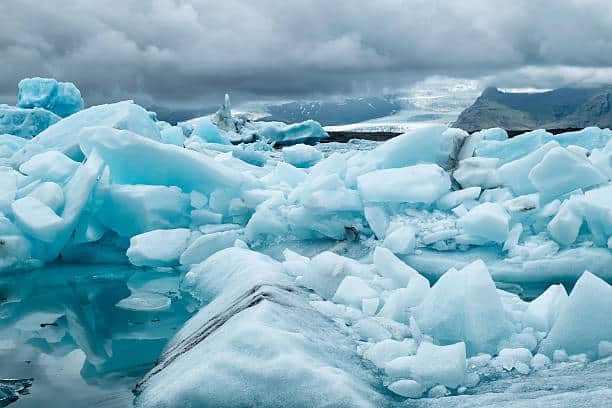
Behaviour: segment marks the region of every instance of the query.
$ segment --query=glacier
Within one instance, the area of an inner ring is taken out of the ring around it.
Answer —
[[[612,313],[612,131],[594,128],[556,135],[540,130],[509,138],[501,128],[472,133],[440,126],[420,128],[381,143],[324,144],[325,131],[313,120],[296,125],[252,121],[232,115],[229,95],[216,115],[172,126],[130,100],[83,109],[73,88],[54,81],[28,80],[20,84],[19,109],[55,112],[58,120],[26,135],[18,125],[0,137],[0,362],[0,377],[14,378],[27,369],[10,374],[16,347],[80,366],[77,375],[92,385],[127,376],[122,402],[139,407],[214,406],[438,406],[484,406],[492,401],[511,404],[518,389],[543,406],[563,406],[562,391],[577,402],[588,393],[589,401],[602,406],[612,401],[612,335],[609,318]],[[559,379],[558,392],[546,386],[546,378]],[[30,391],[34,399],[38,383],[35,378]]]

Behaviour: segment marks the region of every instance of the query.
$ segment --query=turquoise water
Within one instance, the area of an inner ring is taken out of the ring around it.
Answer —
[[[17,272],[0,276],[0,378],[34,378],[30,393],[19,398],[11,407],[37,407],[50,406],[59,407],[127,407],[132,405],[132,388],[141,376],[151,367],[168,340],[191,315],[193,308],[192,301],[178,290],[179,273],[173,270],[161,271],[136,269],[128,266],[73,265],[55,264],[38,270]],[[116,306],[119,301],[128,297],[132,292],[149,294],[154,300],[167,298],[171,301],[169,306],[155,308],[152,304],[132,303],[122,307]]]

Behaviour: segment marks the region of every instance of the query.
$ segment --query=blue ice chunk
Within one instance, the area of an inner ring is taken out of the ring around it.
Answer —
[[[99,176],[104,166],[103,162],[97,154],[92,154],[85,163],[79,166],[75,173],[64,187],[63,192],[65,200],[64,206],[59,216],[52,225],[36,219],[36,214],[51,214],[41,205],[31,200],[19,204],[22,210],[26,210],[31,207],[36,209],[36,213],[29,216],[27,212],[23,213],[23,221],[32,228],[31,234],[45,239],[46,243],[37,242],[32,247],[33,258],[48,261],[55,259],[68,242],[77,225],[82,212],[89,201],[91,194],[98,182]]]
[[[150,118],[146,110],[130,101],[123,101],[118,103],[94,106],[63,119],[39,134],[36,138],[29,141],[22,149],[18,150],[12,158],[13,165],[17,166],[37,154],[50,150],[58,150],[74,160],[81,161],[84,157],[79,145],[79,133],[84,127],[103,126],[119,129],[128,130],[147,138],[159,141],[161,137],[159,129]]]
[[[357,182],[360,195],[364,201],[373,202],[398,202],[431,204],[449,191],[451,186],[451,181],[449,176],[442,168],[435,164],[419,164],[412,166],[378,170],[359,176]]]
[[[431,335],[441,344],[452,344],[459,341],[464,341],[469,355],[474,355],[480,352],[492,353],[497,351],[497,347],[500,341],[506,339],[512,334],[513,328],[507,317],[495,285],[483,260],[477,260],[460,270],[452,269],[446,272],[434,285],[421,305],[417,307],[415,315],[419,327],[423,332]]]
[[[593,357],[597,355],[597,348],[600,341],[610,341],[612,337],[612,326],[609,321],[612,313],[612,287],[603,280],[586,271],[577,282],[564,306],[561,310],[548,336],[542,343],[542,351],[550,356],[556,349],[563,349],[571,354],[586,353]]]
[[[67,82],[59,82],[54,79],[48,78],[37,78],[27,78],[20,81],[19,86],[17,106],[23,108],[43,108],[52,112],[61,117],[66,117],[83,109],[84,103],[79,90],[73,83]]]
[[[176,187],[145,185],[128,185],[112,184],[108,186],[100,187],[96,197],[102,204],[94,209],[96,215],[104,226],[116,232],[120,235],[128,237],[157,229],[169,229],[189,226],[189,196]]]
[[[508,139],[508,135],[506,131],[504,129],[500,128],[489,128],[491,129],[486,129],[479,132],[478,132],[480,136],[481,140],[488,140],[503,141]]]
[[[150,231],[131,237],[130,242],[130,246],[126,253],[131,263],[137,266],[149,266],[153,267],[162,266],[173,266],[178,265],[180,255],[184,252],[188,245],[191,234],[191,230],[184,228],[176,229],[162,229]]]
[[[161,140],[163,143],[176,145],[177,146],[183,146],[184,140],[185,142],[185,137],[181,128],[176,126],[172,126],[164,128],[160,131],[161,135]]]
[[[296,144],[296,145],[285,147],[282,151],[285,162],[289,163],[296,167],[301,168],[311,167],[324,157],[321,152],[314,147],[303,144]]]
[[[27,139],[30,139],[60,120],[60,117],[51,112],[41,108],[27,109],[9,106],[10,105],[0,104],[0,134],[8,134]]]
[[[0,134],[0,158],[10,158],[14,153],[16,151],[22,147],[26,143],[26,139],[21,137],[8,134]]]
[[[591,150],[597,148],[603,148],[612,138],[612,131],[609,129],[602,129],[595,127],[588,127],[579,131],[569,132],[554,135],[552,139],[558,142],[561,146],[566,147],[571,145],[583,147],[588,150]]]
[[[475,241],[484,243],[491,242],[503,243],[507,238],[509,231],[509,224],[510,218],[504,207],[497,203],[492,203],[486,202],[476,206],[458,220],[457,224],[462,233],[472,236]]]
[[[196,136],[209,143],[217,143],[226,145],[231,143],[230,139],[221,133],[219,129],[207,118],[202,118],[197,124],[191,136]]]
[[[589,162],[587,158],[572,152],[562,147],[555,147],[546,153],[541,162],[534,167],[529,174],[529,179],[539,192],[549,197],[555,197],[570,192],[579,188],[587,188],[608,181],[607,177]]]
[[[285,125],[281,123],[276,123],[265,127],[259,131],[260,137],[268,142],[278,146],[283,146],[301,143],[314,143],[328,136],[319,123],[313,120],[306,120],[308,121],[289,125]]]
[[[445,169],[452,169],[458,158],[462,146],[468,134],[461,129],[450,129],[445,126],[436,125],[411,131],[389,140],[371,151],[351,157],[347,162],[347,173],[346,178],[349,185],[354,185],[358,176],[376,169],[384,169],[397,168],[427,163],[437,164]]]
[[[235,132],[237,130],[236,123],[232,116],[231,109],[231,103],[230,98],[227,93],[225,96],[223,105],[220,108],[215,114],[213,119],[217,127],[225,131]]]
[[[232,151],[232,155],[237,158],[247,163],[262,167],[267,161],[267,157],[262,153],[258,151],[251,147],[250,148],[251,144],[247,145],[236,146]]]
[[[106,127],[90,127],[82,130],[80,135],[81,147],[86,156],[94,151],[98,152],[108,166],[113,182],[124,184],[140,184],[176,186],[188,194],[194,190],[203,193],[210,193],[218,187],[230,190],[239,191],[246,178],[236,169],[228,167],[208,156],[200,153],[176,146],[158,142],[125,130],[119,130]]]
[[[553,135],[545,130],[539,129],[519,135],[507,140],[502,141],[494,140],[482,140],[476,148],[475,152],[476,156],[491,157],[500,159],[500,165],[517,159],[535,150],[540,146],[552,140]]]
[[[535,193],[537,190],[530,180],[529,175],[532,170],[543,158],[551,149],[560,146],[555,142],[548,142],[535,150],[520,158],[507,163],[503,165],[497,170],[497,174],[502,185],[511,188],[514,193],[518,195],[523,194]]]

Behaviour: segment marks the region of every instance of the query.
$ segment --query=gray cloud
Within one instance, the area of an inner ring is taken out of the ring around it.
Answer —
[[[569,83],[612,82],[612,10],[607,0],[561,0],[554,2],[539,0],[493,1],[379,0],[375,1],[325,0],[190,0],[3,0],[0,4],[0,94],[6,102],[14,101],[18,79],[29,76],[50,76],[77,83],[89,104],[132,97],[141,103],[187,107],[219,100],[224,91],[230,91],[240,99],[289,98],[374,93],[382,89],[400,89],[417,80],[433,75],[478,78],[503,86],[532,86],[539,81],[554,86]]]

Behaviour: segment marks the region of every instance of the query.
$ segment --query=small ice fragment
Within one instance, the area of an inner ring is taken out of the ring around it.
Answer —
[[[414,398],[412,399],[420,398],[425,390],[423,386],[417,382],[413,380],[401,380],[394,382],[388,386],[389,390],[390,390],[396,394],[408,398]]]
[[[361,278],[353,276],[347,276],[342,281],[336,291],[332,300],[337,303],[341,303],[358,308],[361,308],[363,299],[373,298],[378,296],[378,293],[372,288]]]
[[[156,312],[165,310],[169,308],[171,304],[171,300],[166,296],[156,293],[144,291],[138,291],[133,293],[128,297],[119,301],[115,306],[119,308],[132,311],[147,312]]]

